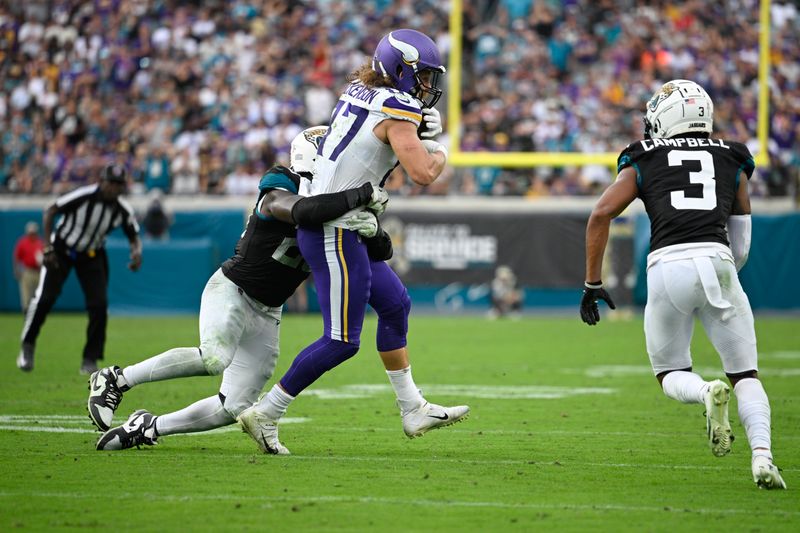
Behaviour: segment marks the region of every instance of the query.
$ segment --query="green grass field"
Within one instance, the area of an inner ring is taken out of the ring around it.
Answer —
[[[94,451],[97,435],[86,416],[86,378],[78,374],[86,320],[84,315],[55,314],[49,318],[40,337],[34,373],[24,375],[15,367],[21,316],[0,314],[0,348],[3,354],[0,383],[0,531],[72,529],[180,531],[354,531],[535,531],[539,530],[656,531],[797,531],[800,527],[800,351],[797,318],[757,318],[762,376],[773,407],[773,449],[789,491],[759,491],[750,478],[750,451],[732,401],[731,415],[736,441],[731,455],[716,459],[708,450],[702,406],[687,406],[664,398],[649,370],[640,320],[604,322],[590,329],[576,318],[539,318],[490,322],[480,318],[411,317],[410,347],[415,378],[430,400],[440,403],[468,403],[472,410],[469,420],[410,441],[403,435],[394,399],[373,344],[375,319],[365,325],[364,348],[357,356],[327,375],[292,405],[287,416],[299,420],[281,425],[281,437],[294,454],[288,457],[260,456],[255,444],[235,428],[203,435],[165,437],[156,447],[112,452]],[[106,362],[124,366],[174,346],[197,345],[196,317],[110,318]],[[217,392],[219,378],[206,377],[145,384],[127,393],[115,420],[121,422],[136,408],[147,408],[158,415]],[[286,316],[283,321],[281,375],[297,352],[322,330],[318,317]],[[695,367],[708,378],[721,376],[717,356],[699,331],[694,342]]]

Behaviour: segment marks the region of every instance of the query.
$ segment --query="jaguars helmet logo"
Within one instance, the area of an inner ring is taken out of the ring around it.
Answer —
[[[658,108],[659,104],[670,96],[674,91],[678,90],[678,86],[670,82],[663,85],[659,92],[654,95],[651,99],[648,104],[649,109],[654,112]]]
[[[320,128],[310,128],[303,131],[303,135],[307,141],[315,146],[315,148],[319,148],[321,140],[328,130],[325,126]]]

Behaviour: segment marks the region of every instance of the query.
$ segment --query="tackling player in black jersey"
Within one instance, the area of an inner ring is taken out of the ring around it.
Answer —
[[[291,144],[292,169],[276,166],[262,177],[257,201],[233,256],[210,278],[202,294],[200,318],[200,347],[175,348],[123,369],[109,366],[91,375],[88,411],[94,424],[105,433],[96,444],[97,450],[119,450],[142,444],[155,444],[157,436],[207,430],[233,423],[239,412],[253,404],[274,369],[279,351],[279,327],[283,303],[310,273],[296,246],[296,225],[316,225],[341,216],[360,205],[368,208],[348,219],[348,226],[365,237],[376,260],[388,259],[391,255],[391,240],[381,229],[372,210],[381,210],[389,198],[386,192],[369,184],[342,192],[308,197],[299,196],[302,178],[310,179],[319,140],[327,128],[320,127],[304,130]],[[157,417],[145,411],[136,411],[123,426],[108,429],[124,392],[141,383],[199,375],[220,375],[224,375],[219,394],[199,401],[182,410]]]
[[[730,387],[720,380],[706,381],[692,370],[690,343],[696,315],[720,356],[724,370],[738,399],[738,414],[752,450],[752,476],[759,487],[770,489],[787,488],[772,458],[769,401],[757,374],[757,354],[753,315],[736,273],[747,261],[751,234],[750,205],[747,183],[754,169],[753,157],[742,143],[710,138],[713,122],[713,103],[702,86],[687,80],[674,80],[662,86],[647,104],[644,139],[631,144],[619,155],[617,179],[601,196],[589,218],[586,236],[586,282],[580,310],[582,320],[592,326],[600,320],[597,301],[602,299],[613,309],[614,305],[601,280],[602,260],[608,238],[610,222],[638,197],[642,200],[651,223],[651,248],[647,263],[648,294],[644,320],[647,350],[653,370],[666,396],[685,403],[705,404],[709,444],[716,457],[728,454],[733,440],[728,415]]]

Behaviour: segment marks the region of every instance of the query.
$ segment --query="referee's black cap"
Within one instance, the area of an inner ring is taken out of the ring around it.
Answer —
[[[102,179],[106,181],[118,183],[126,183],[126,172],[125,168],[119,165],[113,164],[105,167],[102,173]]]

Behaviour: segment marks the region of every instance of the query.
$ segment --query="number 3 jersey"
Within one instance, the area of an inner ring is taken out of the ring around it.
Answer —
[[[260,208],[268,192],[274,189],[284,190],[297,195],[301,180],[299,176],[284,167],[276,166],[265,173],[259,185],[259,195],[254,209],[250,216],[245,230],[235,248],[235,255],[223,263],[221,268],[224,275],[251,297],[267,306],[273,307],[282,306],[309,274],[309,270],[297,246],[295,226],[262,214]]]
[[[650,252],[667,246],[691,243],[718,243],[729,247],[726,224],[732,210],[740,179],[749,179],[754,169],[754,161],[747,147],[741,143],[723,140],[691,137],[674,137],[669,139],[645,139],[628,145],[618,157],[618,171],[630,166],[635,169],[639,196],[643,202],[651,222]]]
[[[381,122],[388,119],[410,121],[418,128],[422,118],[420,103],[408,94],[391,88],[369,88],[358,82],[350,84],[341,96],[333,112],[331,125],[319,147],[311,190],[312,195],[341,191],[358,187],[367,182],[379,187],[396,165],[398,160],[391,146],[381,141],[375,136],[373,129]]]

